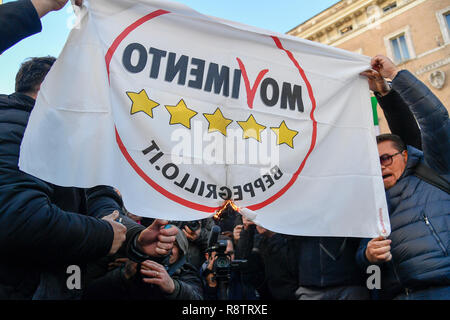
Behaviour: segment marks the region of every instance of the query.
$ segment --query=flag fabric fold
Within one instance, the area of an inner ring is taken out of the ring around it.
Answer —
[[[42,85],[22,143],[19,164],[21,170],[57,185],[87,187],[104,184],[113,186],[119,190],[129,211],[137,215],[175,220],[191,220],[211,217],[229,199],[258,224],[275,232],[295,235],[373,237],[391,232],[373,127],[373,119],[367,80],[358,74],[370,67],[368,57],[305,40],[203,15],[183,5],[165,1],[138,1],[98,0],[86,3],[80,13],[80,25],[72,31],[60,56]]]

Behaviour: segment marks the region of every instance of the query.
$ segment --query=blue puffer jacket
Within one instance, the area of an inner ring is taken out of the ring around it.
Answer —
[[[389,207],[391,227],[391,252],[393,257],[391,261],[383,264],[381,272],[382,278],[381,288],[383,298],[392,298],[406,288],[419,289],[431,286],[450,285],[450,259],[449,252],[450,234],[449,230],[450,222],[450,195],[436,187],[429,184],[413,175],[414,168],[419,162],[423,162],[447,179],[450,179],[450,122],[447,110],[428,88],[407,71],[400,71],[393,82],[393,87],[401,96],[409,106],[421,128],[423,152],[408,145],[408,159],[406,168],[397,183],[386,192]],[[368,261],[364,256],[367,242],[360,247],[357,258],[361,265],[367,265]]]

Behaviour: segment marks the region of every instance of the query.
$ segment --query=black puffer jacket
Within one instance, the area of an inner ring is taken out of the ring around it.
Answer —
[[[8,96],[0,94],[0,260],[0,299],[14,299],[29,298],[34,288],[36,276],[34,272],[40,268],[58,264],[80,263],[100,258],[108,253],[113,239],[113,232],[109,223],[96,218],[65,211],[51,201],[58,197],[59,205],[86,212],[84,204],[84,192],[79,189],[60,189],[19,170],[18,165],[20,146],[30,113],[34,104],[34,99],[20,93],[16,93]],[[100,196],[95,198],[104,201]]]

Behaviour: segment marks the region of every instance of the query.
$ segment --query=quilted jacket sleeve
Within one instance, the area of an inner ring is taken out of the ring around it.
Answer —
[[[400,136],[405,143],[421,150],[421,134],[420,129],[415,119],[413,114],[406,103],[396,91],[392,89],[388,94],[382,97],[376,97],[382,109],[388,124],[389,128],[393,134]]]
[[[442,103],[430,90],[430,89],[407,70],[402,70],[397,74],[392,83],[393,89],[397,91],[410,108],[419,124],[421,130],[422,142],[422,146],[425,162],[432,168],[441,174],[448,174],[450,171],[450,122],[448,112]]]

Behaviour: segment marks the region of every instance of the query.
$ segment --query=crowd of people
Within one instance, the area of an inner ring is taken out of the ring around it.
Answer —
[[[56,186],[20,171],[18,167],[20,144],[42,82],[55,61],[52,57],[31,58],[23,63],[17,74],[15,93],[0,97],[0,299],[88,299],[225,300],[388,299],[450,299],[449,217],[450,213],[450,122],[447,110],[435,95],[408,70],[400,70],[386,56],[378,55],[371,59],[371,69],[363,73],[383,110],[392,133],[377,136],[377,142],[390,217],[391,233],[387,238],[362,239],[347,237],[326,237],[292,236],[276,233],[256,225],[229,206],[218,221],[211,218],[198,221],[171,221],[139,217],[137,213],[128,212],[119,191],[109,186],[98,186],[88,189]],[[0,5],[0,53],[26,37],[41,31],[40,18],[49,12],[61,9],[68,0],[21,0]],[[380,267],[381,285],[374,289],[367,285],[367,268],[372,265]],[[67,268],[72,265],[81,269],[80,286],[69,286]]]

